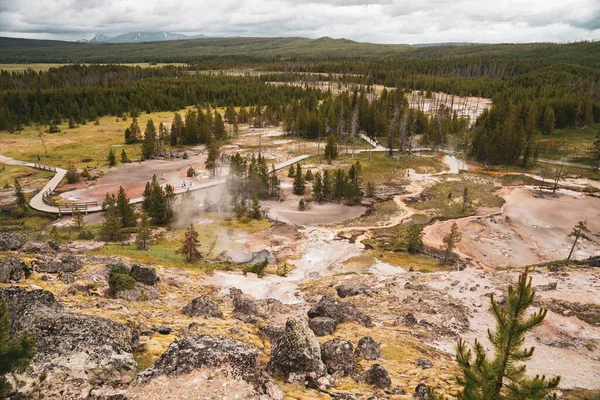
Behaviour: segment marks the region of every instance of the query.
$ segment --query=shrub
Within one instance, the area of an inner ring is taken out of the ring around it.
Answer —
[[[136,283],[135,279],[130,275],[130,271],[126,268],[120,265],[117,265],[112,268],[109,274],[109,287],[113,293],[125,290],[130,290],[134,288]]]
[[[190,166],[187,171],[187,175],[188,177],[192,177],[194,176],[196,172],[194,168],[191,166]]]
[[[262,262],[251,265],[249,265],[245,266],[242,270],[242,271],[245,276],[248,272],[255,273],[261,279],[264,275],[264,271],[268,264],[268,259],[266,259],[262,261]]]
[[[298,204],[298,209],[299,211],[303,211],[307,210],[307,205],[304,199],[300,199],[299,203]]]
[[[83,240],[93,240],[94,238],[95,237],[93,232],[89,230],[83,229],[79,232],[78,239]]]
[[[71,163],[68,167],[66,175],[67,182],[70,184],[76,183],[80,181],[81,177],[75,166]]]

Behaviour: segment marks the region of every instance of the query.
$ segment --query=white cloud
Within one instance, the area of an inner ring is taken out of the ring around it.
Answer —
[[[341,37],[362,41],[385,43],[419,43],[456,41],[481,42],[517,42],[550,41],[560,42],[593,39],[600,39],[600,2],[596,0],[420,0],[330,0],[324,1],[302,0],[223,0],[218,2],[202,0],[43,0],[0,0],[0,34],[9,36],[66,39],[91,38],[96,32],[111,35],[139,30],[150,31],[163,30],[184,33],[199,33],[216,36],[301,36],[314,38],[322,36]]]

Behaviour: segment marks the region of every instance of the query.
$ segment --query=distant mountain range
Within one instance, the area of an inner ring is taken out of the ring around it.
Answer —
[[[151,42],[194,39],[207,38],[205,35],[196,35],[190,36],[182,34],[162,31],[154,32],[144,32],[141,31],[137,32],[130,32],[111,37],[104,34],[98,34],[89,40],[83,39],[76,41],[80,43],[100,44],[107,43],[134,43]]]

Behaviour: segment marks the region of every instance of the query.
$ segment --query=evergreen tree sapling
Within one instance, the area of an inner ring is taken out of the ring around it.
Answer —
[[[116,161],[116,156],[114,151],[112,147],[111,147],[108,154],[107,159],[109,166],[112,167],[116,166],[117,162]]]
[[[199,243],[198,234],[193,225],[194,224],[190,224],[185,234],[183,242],[183,247],[179,250],[183,255],[187,263],[193,263],[201,259],[202,257],[201,253],[198,251],[197,247]]]
[[[142,158],[145,160],[152,158],[156,153],[157,149],[156,136],[156,130],[152,119],[148,119],[143,141],[142,146]]]
[[[20,183],[18,179],[16,177],[14,180],[14,191],[17,202],[17,205],[25,211],[28,207],[24,192]]]
[[[136,238],[136,245],[139,250],[147,250],[149,241],[150,241],[151,235],[152,230],[150,224],[150,219],[146,213],[141,213],[140,220],[138,224],[138,232]]]
[[[79,208],[75,207],[72,216],[73,223],[77,230],[80,231],[85,225],[84,217]]]
[[[296,170],[293,185],[293,193],[296,195],[303,195],[305,191],[305,182],[304,178],[300,164],[296,164]]]
[[[541,308],[538,312],[531,314],[526,312],[533,302],[535,294],[527,271],[520,275],[516,288],[509,285],[508,295],[504,304],[500,304],[491,294],[491,310],[496,322],[496,328],[494,332],[488,330],[488,337],[494,349],[494,359],[489,359],[484,347],[479,341],[475,341],[473,350],[468,350],[465,342],[461,338],[457,346],[457,360],[463,371],[463,376],[458,378],[458,382],[462,387],[457,399],[466,400],[542,400],[547,398],[560,382],[560,377],[548,379],[544,376],[527,377],[525,362],[531,359],[535,348],[523,349],[526,334],[536,327],[541,325],[546,316],[547,309]]]
[[[569,253],[567,260],[570,260],[576,247],[578,240],[581,238],[588,240],[592,240],[585,234],[591,232],[587,226],[587,221],[579,221],[568,236],[575,238]]]
[[[443,241],[445,245],[444,253],[443,264],[446,264],[451,253],[455,246],[461,239],[461,234],[458,229],[458,225],[454,221],[449,232],[445,237],[444,235]]]

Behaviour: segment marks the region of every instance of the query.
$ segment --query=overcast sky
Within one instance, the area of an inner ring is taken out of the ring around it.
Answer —
[[[382,43],[485,42],[525,42],[544,41],[559,42],[600,39],[600,0],[330,0],[322,1],[300,0],[74,0],[0,0],[0,36],[72,40],[92,38],[97,32],[111,36],[132,31],[166,31],[189,34],[203,34],[211,36],[297,36],[315,38],[324,36]]]

